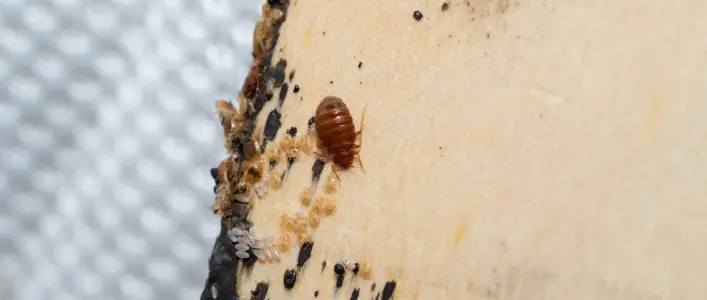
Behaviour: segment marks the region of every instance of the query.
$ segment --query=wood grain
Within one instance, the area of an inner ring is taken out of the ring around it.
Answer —
[[[336,299],[348,299],[354,288],[361,288],[361,300],[375,297],[387,280],[397,280],[396,299],[701,299],[707,291],[703,281],[707,273],[707,160],[707,41],[706,1],[671,1],[542,1],[482,0],[452,1],[447,12],[440,9],[442,1],[292,1],[284,23],[273,61],[283,57],[297,74],[289,86],[300,85],[299,93],[289,92],[282,108],[284,129],[295,125],[303,132],[320,99],[331,94],[346,100],[357,125],[363,105],[368,105],[361,154],[365,169],[343,172],[336,214],[323,220],[314,234],[314,252],[292,291],[286,292],[282,284],[284,271],[296,265],[296,247],[278,264],[257,265],[250,277],[241,278],[241,290],[250,291],[260,280],[271,281],[268,295],[273,299],[312,299],[315,289],[323,300],[333,298],[335,279],[330,267],[340,259],[367,261],[373,265],[373,281],[347,278]],[[257,202],[251,216],[258,232],[278,234],[280,214],[300,210],[299,193],[309,184],[314,156],[302,156],[293,166],[280,188]],[[268,102],[258,123],[262,129],[267,112],[275,107],[277,100]],[[424,18],[416,22],[412,16],[414,10],[422,11]],[[376,292],[369,292],[372,282],[378,283]],[[321,261],[330,263],[321,273]],[[276,142],[286,135],[280,130]]]

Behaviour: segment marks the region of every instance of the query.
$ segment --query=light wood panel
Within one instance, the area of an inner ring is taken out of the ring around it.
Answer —
[[[242,278],[243,290],[251,290],[257,280],[269,280],[271,299],[311,299],[315,289],[323,300],[332,298],[335,280],[330,269],[336,260],[347,259],[371,262],[378,293],[386,280],[397,280],[396,299],[702,299],[707,292],[707,217],[707,55],[707,21],[702,15],[707,9],[707,1],[613,1],[537,1],[483,0],[452,1],[447,12],[440,9],[442,1],[296,1],[290,5],[273,61],[283,57],[296,75],[290,86],[300,85],[297,95],[290,90],[283,107],[283,128],[297,126],[303,131],[321,97],[332,94],[345,99],[357,123],[364,105],[368,105],[361,153],[366,173],[358,169],[343,173],[336,214],[323,220],[314,237],[314,253],[292,292],[286,293],[282,285],[283,271],[296,263],[296,248],[280,264],[258,265],[250,278]],[[278,233],[280,214],[299,209],[299,192],[310,183],[313,155],[297,161],[281,188],[257,203],[251,215],[258,231]],[[348,299],[353,287],[361,287],[361,299],[371,299],[370,281],[346,279],[338,299]],[[414,9],[425,15],[419,23],[412,18]],[[261,115],[265,116],[277,101],[270,101]],[[322,274],[320,266],[322,259],[330,264]]]

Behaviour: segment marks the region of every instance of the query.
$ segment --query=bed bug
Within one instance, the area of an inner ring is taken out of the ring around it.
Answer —
[[[271,44],[275,31],[274,25],[284,16],[284,12],[277,8],[272,8],[269,4],[264,4],[261,13],[261,17],[256,24],[253,39],[253,55],[256,59],[263,57],[266,53],[270,51]]]
[[[256,94],[260,79],[261,75],[261,68],[262,64],[260,59],[255,59],[252,63],[249,71],[245,79],[241,90],[246,99],[252,99]]]
[[[215,104],[217,112],[220,118],[223,127],[223,131],[225,142],[224,146],[228,151],[230,153],[234,153],[235,149],[232,149],[232,138],[238,135],[245,121],[245,117],[243,113],[245,110],[245,101],[239,101],[240,111],[237,111],[231,102],[224,100],[218,100]]]
[[[315,119],[315,128],[319,141],[319,147],[326,149],[326,155],[330,155],[334,163],[333,170],[338,178],[338,170],[345,170],[351,168],[356,157],[362,169],[364,168],[359,155],[365,110],[364,106],[358,132],[356,131],[352,117],[346,105],[341,98],[332,96],[328,96],[322,99],[316,110]],[[322,157],[325,154],[316,153]]]

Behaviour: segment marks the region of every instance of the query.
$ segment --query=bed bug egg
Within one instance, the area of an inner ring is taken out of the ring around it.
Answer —
[[[236,250],[238,251],[242,251],[244,252],[249,250],[250,248],[246,245],[238,243],[235,246]]]
[[[249,245],[251,246],[249,247],[256,249],[262,249],[264,248],[264,244],[261,242],[255,241]]]
[[[269,185],[274,189],[278,189],[280,188],[282,183],[281,176],[281,175],[274,171],[273,171],[269,173],[268,177]]]
[[[236,242],[237,240],[237,236],[233,229],[226,231],[227,235],[227,236],[231,242]]]
[[[281,256],[278,250],[271,248],[267,249],[267,250],[272,258],[277,261],[279,261],[281,260]]]
[[[339,183],[339,181],[337,177],[332,173],[327,177],[327,179],[325,183],[325,192],[331,194],[335,193],[338,187]]]
[[[245,259],[249,258],[250,256],[247,252],[241,251],[236,251],[236,255],[238,258]]]
[[[320,214],[324,216],[329,216],[335,212],[336,208],[336,204],[333,198],[329,196],[321,196],[316,198],[314,206],[313,211]]]
[[[346,268],[346,269],[351,270],[353,270],[355,265],[355,262],[351,260],[347,260],[342,262]]]
[[[264,254],[261,250],[254,249],[252,254],[262,261],[267,261],[267,260]]]
[[[298,148],[294,147],[293,148],[289,148],[286,152],[287,159],[290,161],[295,160],[299,157],[299,152]]]
[[[211,290],[212,299],[218,299],[218,291],[216,287],[217,286],[212,285],[211,286],[210,290]]]
[[[303,135],[298,138],[297,143],[297,148],[301,151],[308,154],[312,152],[313,144],[313,138],[312,134],[308,132],[308,133]]]
[[[278,238],[276,245],[278,250],[282,253],[284,253],[288,252],[291,246],[292,241],[290,235],[286,233],[282,233]]]
[[[297,239],[299,244],[308,243],[312,242],[313,240],[311,234],[307,232],[300,232],[298,233],[297,234]]]
[[[305,206],[309,206],[311,202],[312,198],[312,192],[310,188],[305,188],[301,191],[300,196],[300,200],[301,204]]]
[[[310,227],[313,228],[318,228],[320,224],[320,219],[318,215],[310,213],[308,216],[308,222]]]

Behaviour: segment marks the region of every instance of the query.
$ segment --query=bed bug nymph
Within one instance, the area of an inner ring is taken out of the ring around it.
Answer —
[[[354,126],[353,119],[346,105],[341,98],[332,96],[328,96],[322,99],[316,110],[315,119],[315,127],[319,142],[319,147],[326,150],[326,154],[317,154],[321,156],[330,155],[333,161],[333,165],[332,170],[338,178],[338,171],[351,168],[356,157],[363,171],[363,166],[359,154],[361,145],[361,141],[365,111],[364,107],[358,132]]]

